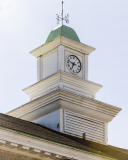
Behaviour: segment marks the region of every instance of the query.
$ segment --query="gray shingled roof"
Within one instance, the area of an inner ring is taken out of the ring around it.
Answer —
[[[17,131],[28,134],[34,136],[49,140],[55,142],[73,147],[95,153],[120,160],[128,160],[128,150],[122,149],[112,146],[108,145],[104,145],[90,141],[82,139],[68,135],[54,131],[38,124],[37,124],[23,120],[0,113],[0,126],[3,127]]]

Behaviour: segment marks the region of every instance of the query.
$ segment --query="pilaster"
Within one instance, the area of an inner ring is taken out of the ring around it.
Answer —
[[[57,66],[59,72],[60,71],[64,71],[64,58],[65,60],[64,55],[64,47],[65,46],[62,45],[58,46],[57,53],[57,57],[58,61],[57,59],[58,66],[57,64],[58,68]]]
[[[85,54],[84,64],[85,70],[84,77],[87,81],[88,79],[88,56],[89,55]]]
[[[37,81],[40,81],[41,79],[41,59],[40,55],[37,59]]]

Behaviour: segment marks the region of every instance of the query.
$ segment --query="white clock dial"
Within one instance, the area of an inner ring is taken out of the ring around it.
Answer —
[[[78,57],[74,55],[68,55],[66,58],[66,63],[68,68],[71,72],[76,74],[80,72],[81,70],[81,63]]]

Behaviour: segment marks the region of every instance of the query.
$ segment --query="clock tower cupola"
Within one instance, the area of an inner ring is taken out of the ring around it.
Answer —
[[[57,14],[57,20],[62,20],[62,25],[59,26],[51,31],[45,43],[41,46],[31,51],[30,53],[37,58],[37,82],[34,84],[22,90],[30,97],[30,102],[25,104],[18,108],[8,113],[9,115],[39,124],[54,130],[58,132],[61,132],[82,138],[84,134],[84,137],[88,140],[104,144],[107,144],[108,134],[107,127],[108,123],[114,118],[121,109],[117,107],[96,100],[95,97],[96,94],[102,86],[102,85],[92,82],[88,78],[88,56],[96,49],[92,47],[85,44],[81,43],[79,38],[76,33],[73,29],[67,26],[63,25],[63,20],[68,21],[67,16],[63,18],[63,9],[62,11],[62,19]]]

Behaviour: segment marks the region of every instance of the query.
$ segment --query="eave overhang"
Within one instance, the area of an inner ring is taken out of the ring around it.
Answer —
[[[42,115],[47,114],[53,111],[61,108],[64,109],[70,110],[74,112],[88,116],[94,118],[101,120],[108,123],[109,122],[123,109],[107,104],[97,100],[76,94],[63,89],[57,89],[41,97],[27,103],[16,109],[7,113],[7,115],[8,115],[26,120],[31,121],[42,116]]]
[[[9,152],[15,154],[17,154],[22,157],[23,156],[34,159],[42,160],[42,158],[45,159],[54,160],[65,159],[80,160],[84,160],[85,158],[92,159],[104,160],[106,159],[115,160],[117,159],[112,158],[102,154],[101,151],[99,154],[97,153],[92,152],[84,150],[70,146],[59,143],[42,138],[28,134],[0,126],[0,150],[3,151]]]
[[[73,49],[77,51],[81,52],[88,55],[94,51],[96,49],[92,47],[79,42],[73,40],[68,38],[61,35],[57,37],[51,41],[31,51],[30,54],[31,54],[36,57],[36,58],[45,54],[50,51],[55,49],[59,46],[62,45],[71,49]]]
[[[33,99],[34,99],[46,93],[46,89],[48,93],[51,89],[48,88],[52,88],[51,87],[54,86],[53,88],[58,88],[56,87],[63,88],[65,83],[70,85],[71,86],[73,87],[71,88],[78,87],[76,88],[81,89],[86,92],[87,91],[91,93],[95,93],[94,94],[98,92],[102,87],[102,85],[98,84],[82,78],[65,72],[60,71],[56,73],[36,83],[22,90],[27,94],[27,95]],[[33,96],[37,95],[36,96],[36,97]],[[44,91],[45,89],[45,93]]]

